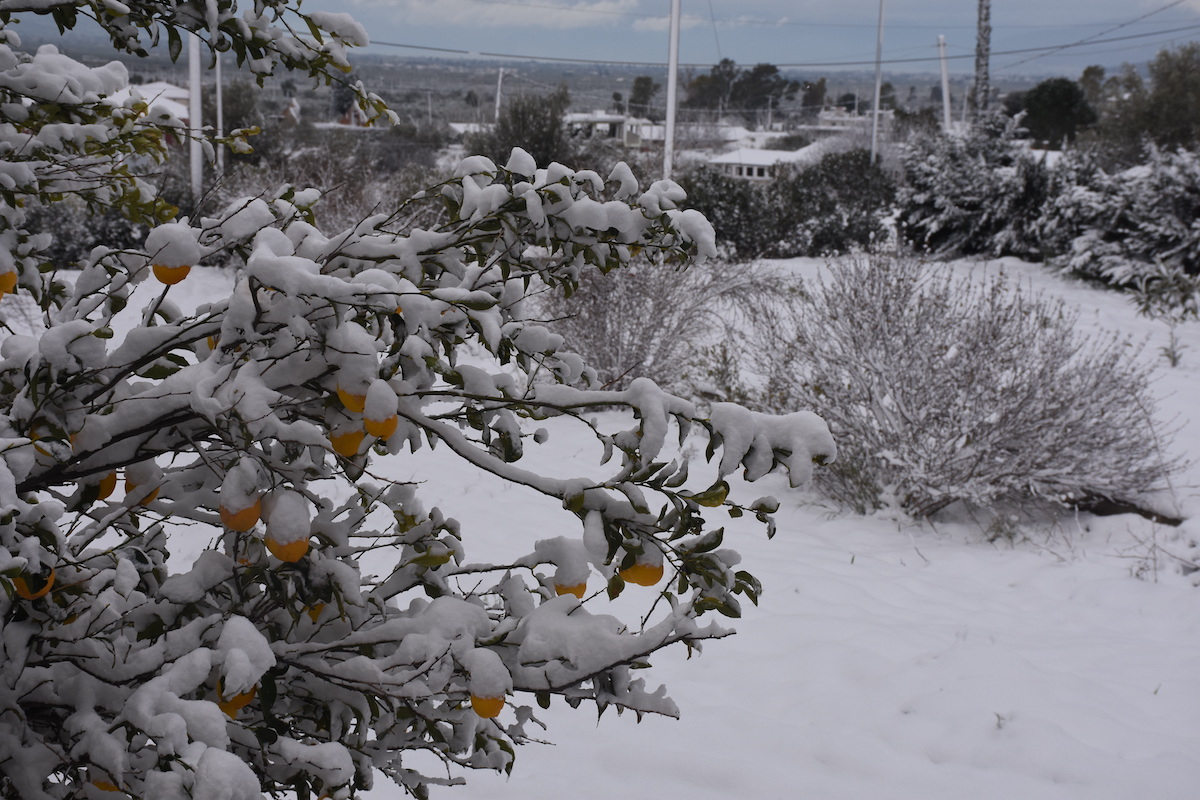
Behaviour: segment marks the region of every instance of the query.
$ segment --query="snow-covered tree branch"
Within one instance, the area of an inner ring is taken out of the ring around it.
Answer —
[[[430,784],[460,781],[458,767],[508,769],[535,716],[532,705],[560,697],[647,713],[677,714],[666,693],[633,676],[660,648],[726,636],[705,614],[738,615],[741,597],[757,601],[759,582],[743,570],[712,515],[755,516],[771,529],[772,498],[736,501],[724,477],[739,471],[751,481],[779,468],[798,486],[836,452],[825,423],[810,413],[771,417],[724,405],[707,415],[644,379],[617,393],[596,388],[594,371],[524,312],[531,291],[571,291],[587,272],[619,269],[638,253],[661,267],[686,265],[713,252],[712,229],[669,181],[643,191],[624,164],[608,176],[535,162],[519,149],[503,167],[479,157],[465,159],[454,178],[410,201],[445,205],[449,222],[431,230],[404,229],[402,208],[329,236],[318,227],[319,193],[287,186],[272,196],[240,199],[212,217],[177,219],[124,164],[137,157],[163,158],[162,125],[135,103],[114,107],[102,100],[125,80],[117,65],[91,70],[48,50],[25,56],[6,27],[0,51],[0,133],[6,143],[0,249],[0,287],[31,299],[41,311],[40,330],[6,330],[0,352],[0,793],[7,797],[239,798],[281,794],[348,798],[382,772],[419,797]],[[95,16],[121,47],[135,53],[158,31],[202,30],[219,48],[321,73],[345,62],[339,45],[359,41],[339,18],[306,17],[335,33],[295,38],[285,23],[265,23],[283,4],[131,4],[40,4],[68,29],[77,16]],[[473,468],[561,503],[565,523],[499,563],[469,559],[473,533],[421,499],[420,485],[387,478],[380,466],[439,444]],[[140,249],[98,249],[70,276],[39,259],[48,234],[26,230],[22,209],[73,194],[158,221]],[[544,474],[519,462],[550,435],[539,420],[591,429],[604,459],[604,475]],[[185,313],[177,299],[194,265],[239,264],[230,296]],[[630,583],[656,587],[632,618],[609,607]],[[717,470],[689,481],[688,437],[697,437]],[[629,410],[627,429],[602,432],[592,415],[609,407]],[[167,562],[178,541],[212,541],[192,563]],[[418,750],[446,763],[439,775],[413,765]],[[133,308],[137,287],[157,287],[145,307]],[[20,8],[0,2],[5,25]]]

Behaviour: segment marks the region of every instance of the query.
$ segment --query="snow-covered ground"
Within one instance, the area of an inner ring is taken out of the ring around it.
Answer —
[[[512,776],[469,774],[466,788],[435,790],[438,796],[497,800],[568,795],[575,800],[630,798],[910,798],[922,800],[1004,798],[1196,798],[1200,793],[1200,591],[1159,557],[1160,571],[1151,573],[1157,542],[1180,533],[1133,516],[1067,519],[1020,529],[1018,541],[991,543],[972,525],[902,526],[890,519],[838,516],[778,483],[767,487],[784,502],[774,541],[753,528],[727,540],[766,586],[760,607],[749,607],[732,638],[709,644],[701,657],[659,656],[652,673],[681,705],[682,719],[636,718],[556,704],[542,714],[550,744],[521,747]],[[434,495],[462,521],[468,539],[500,539],[534,530],[544,536],[562,522],[562,512],[482,479],[466,483],[438,453],[422,462],[426,498]],[[997,272],[1061,297],[1081,310],[1081,323],[1129,332],[1152,359],[1167,341],[1166,325],[1139,317],[1122,296],[1051,277],[1040,267],[1007,260],[969,268]],[[1172,448],[1183,455],[1198,452],[1200,421],[1188,419],[1200,394],[1200,325],[1181,329],[1186,349],[1180,368],[1162,368],[1156,387],[1164,417],[1183,425]],[[1200,516],[1199,472],[1195,467],[1178,478],[1175,495],[1184,515]],[[401,792],[382,783],[372,797],[397,798]],[[789,266],[808,272],[815,264],[798,260]],[[558,443],[566,458],[573,446]]]
[[[626,798],[881,798],[935,800],[1046,798],[1183,800],[1200,794],[1200,590],[1171,567],[1162,547],[1182,532],[1132,516],[1062,519],[1018,528],[1015,539],[989,543],[980,528],[964,522],[912,527],[888,518],[839,515],[769,478],[765,488],[783,501],[775,540],[750,527],[727,539],[766,587],[759,608],[748,607],[736,636],[709,644],[702,655],[687,661],[683,652],[659,655],[649,682],[664,682],[682,709],[682,720],[621,716],[557,703],[537,716],[547,723],[546,743],[520,747],[512,777],[472,772],[466,787],[433,790],[435,797],[500,799],[568,796],[575,800]],[[472,559],[507,551],[506,542],[555,535],[564,513],[531,496],[464,472],[444,448],[397,460],[394,477],[425,480],[421,496],[461,521]],[[1040,267],[1009,260],[957,268],[1004,273],[1082,309],[1081,323],[1119,330],[1148,341],[1143,355],[1154,360],[1167,340],[1166,325],[1137,317],[1125,298],[1051,276]],[[1178,418],[1171,449],[1186,456],[1200,447],[1195,398],[1200,397],[1200,324],[1182,327],[1183,363],[1173,370],[1163,366],[1155,386],[1164,419]],[[1200,510],[1200,466],[1178,476],[1173,499],[1195,533]],[[573,458],[586,444],[552,432],[553,457]],[[219,290],[223,275],[199,272],[194,291]],[[400,798],[402,791],[382,780],[371,798]],[[797,260],[786,267],[811,271],[815,263]]]

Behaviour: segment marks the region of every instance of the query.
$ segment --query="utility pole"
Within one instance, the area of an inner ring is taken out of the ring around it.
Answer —
[[[494,120],[497,124],[500,118],[501,106],[501,97],[502,85],[504,74],[504,69],[502,66],[499,71],[496,93]]]
[[[944,35],[939,35],[938,39],[939,59],[940,59],[944,132],[949,132],[952,127],[950,89],[946,56],[946,44]]]
[[[214,49],[215,65],[215,80],[216,122],[216,137],[224,136],[223,95],[221,61],[221,52]],[[225,146],[218,146],[216,152],[217,174],[224,174],[224,158]]]
[[[990,19],[990,6],[991,0],[979,0],[978,13],[978,22],[974,88],[972,94],[972,102],[973,118],[977,119],[987,111],[990,91],[989,78],[990,36],[991,32]]]
[[[881,65],[884,28],[884,0],[880,0],[879,7],[877,43],[875,63],[875,75],[872,131],[870,155],[870,163],[875,165],[878,151],[878,137],[880,118],[881,82]]]
[[[678,75],[678,58],[680,27],[680,0],[672,0],[670,21],[667,102],[665,130],[663,172],[664,179],[670,180],[673,166],[676,113],[676,102]]]
[[[191,190],[194,204],[198,207],[203,189],[203,150],[201,141],[202,131],[202,88],[200,54],[201,39],[193,32],[189,37],[189,122],[190,136],[189,147]]]

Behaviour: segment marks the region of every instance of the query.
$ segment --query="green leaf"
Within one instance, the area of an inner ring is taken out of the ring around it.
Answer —
[[[765,496],[754,501],[749,507],[752,511],[769,514],[777,512],[780,505],[778,500],[771,496]]]
[[[430,553],[426,553],[410,560],[409,564],[416,565],[427,568],[435,568],[449,562],[452,558],[451,552],[439,553],[441,554]]]
[[[704,491],[689,498],[701,506],[710,507],[717,507],[724,503],[727,498],[730,491],[730,487],[726,481],[720,480],[711,487]]]

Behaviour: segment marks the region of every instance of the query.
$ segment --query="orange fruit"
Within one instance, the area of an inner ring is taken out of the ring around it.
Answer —
[[[268,535],[266,542],[267,549],[281,561],[292,563],[299,561],[309,551],[310,543],[307,537],[292,542],[282,543]]]
[[[141,506],[147,506],[159,495],[159,488],[155,487],[146,497],[139,501]],[[125,491],[126,495],[134,495],[138,488],[139,488],[137,484],[130,482],[127,478]]]
[[[364,426],[366,433],[381,439],[387,439],[395,432],[398,426],[398,416],[394,414],[384,420],[374,420],[367,417],[364,421]]]
[[[99,480],[98,485],[99,492],[97,498],[99,500],[105,500],[112,494],[115,489],[117,481],[117,474],[115,470],[112,470]]]
[[[644,586],[653,586],[663,577],[664,569],[663,564],[655,565],[636,563],[630,567],[619,571],[620,577],[628,583]]]
[[[505,702],[504,697],[480,697],[472,693],[469,698],[474,711],[478,716],[489,719],[498,716],[504,706]]]
[[[153,264],[152,269],[154,276],[162,283],[166,285],[173,285],[179,283],[187,277],[191,269],[191,265],[172,266],[157,264]]]
[[[325,603],[317,603],[304,609],[314,624],[317,622],[326,605]]]
[[[343,406],[348,410],[355,413],[362,413],[365,407],[366,395],[352,393],[344,389],[339,385],[336,391],[338,397]]]
[[[30,588],[25,575],[18,575],[12,579],[13,587],[18,596],[26,600],[35,600],[45,596],[49,593],[55,582],[56,574],[56,570],[52,567],[48,576],[44,579],[44,583],[37,589]]]
[[[330,434],[330,440],[334,452],[341,456],[349,458],[357,455],[359,448],[364,437],[364,432],[360,429],[352,429],[339,434]]]
[[[0,273],[0,295],[8,293],[14,292],[18,281],[18,274],[14,271]]]
[[[259,520],[261,513],[261,502],[260,498],[255,498],[252,505],[244,509],[235,512],[231,511],[222,504],[219,508],[219,513],[222,524],[231,530],[239,532],[243,532],[251,530]]]
[[[578,599],[583,599],[587,586],[586,582],[571,586],[564,586],[556,583],[554,587],[557,595],[574,594]]]
[[[239,711],[247,705],[255,698],[257,691],[257,685],[251,687],[251,689],[228,698],[224,698],[219,685],[218,688],[218,705],[224,713],[232,719],[236,717]]]

